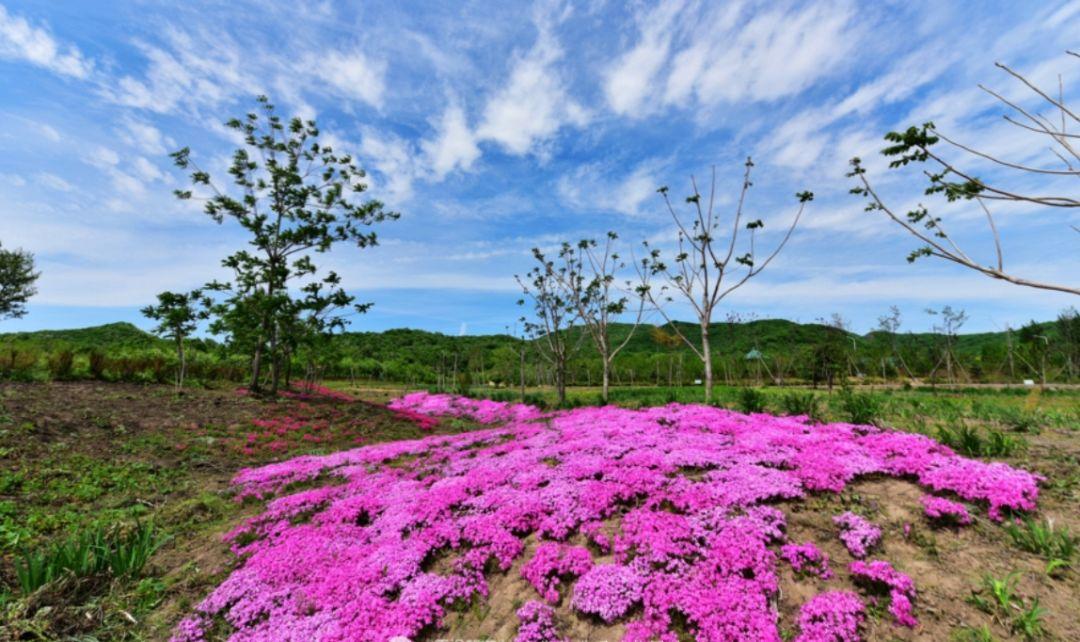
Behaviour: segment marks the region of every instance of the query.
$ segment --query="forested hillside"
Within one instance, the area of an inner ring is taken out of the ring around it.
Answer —
[[[1028,324],[1017,331],[965,334],[871,332],[862,336],[831,325],[772,319],[712,324],[710,330],[718,380],[769,383],[838,379],[850,377],[872,380],[913,378],[946,381],[1013,381],[1030,378],[1054,381],[1076,381],[1080,362],[1080,320],[1068,315],[1054,321]],[[294,355],[290,377],[346,377],[456,387],[487,383],[517,385],[523,372],[528,385],[547,381],[551,373],[530,342],[505,335],[453,336],[414,329],[396,329],[379,332],[344,332],[318,347]],[[174,357],[174,345],[125,322],[88,328],[0,334],[0,372],[10,378],[100,378],[165,380]],[[701,377],[701,365],[678,335],[698,341],[699,327],[687,322],[675,326],[639,326],[615,361],[615,384],[685,384]],[[188,340],[194,376],[205,378],[235,378],[243,364],[243,356],[230,353],[228,347],[211,339]],[[570,329],[571,344],[579,347],[571,361],[569,381],[579,386],[597,382],[600,365],[595,349],[581,328]],[[612,344],[620,345],[633,326],[619,323],[611,327]]]

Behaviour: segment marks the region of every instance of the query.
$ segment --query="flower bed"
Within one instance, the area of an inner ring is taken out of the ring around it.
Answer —
[[[676,404],[639,410],[603,407],[544,414],[530,407],[420,393],[394,401],[394,408],[429,415],[444,413],[506,424],[470,433],[380,444],[318,457],[303,457],[237,474],[238,494],[271,498],[264,512],[228,535],[241,564],[177,629],[176,642],[201,640],[227,623],[233,641],[306,640],[384,640],[439,626],[450,604],[488,597],[487,573],[509,572],[516,562],[537,588],[536,599],[519,609],[519,640],[548,640],[559,623],[543,599],[564,603],[583,615],[625,622],[625,640],[671,639],[680,629],[699,640],[781,640],[771,602],[778,590],[776,549],[784,543],[784,513],[766,502],[799,500],[812,492],[839,492],[860,475],[879,474],[906,478],[987,506],[992,516],[1035,509],[1039,477],[1007,466],[964,459],[926,436],[845,424],[812,425],[800,419],[741,414],[705,406]],[[804,612],[806,623],[849,630],[863,612],[848,599],[815,599]],[[908,625],[914,589],[875,561],[850,569],[888,587],[897,621]],[[592,556],[609,549],[614,563],[587,560],[591,550],[567,545],[578,534],[593,547]],[[322,477],[337,483],[285,493],[287,485]],[[526,538],[540,542],[530,557]]]

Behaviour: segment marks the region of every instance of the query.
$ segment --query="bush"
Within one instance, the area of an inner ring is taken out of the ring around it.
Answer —
[[[52,354],[48,360],[48,369],[51,380],[63,380],[70,379],[72,374],[74,362],[74,353],[69,349],[61,349]]]
[[[739,390],[737,402],[738,408],[745,413],[759,413],[764,412],[767,398],[765,393],[755,388],[746,387]]]
[[[107,363],[107,359],[104,353],[97,350],[91,350],[88,354],[88,371],[92,379],[99,380],[104,380]]]
[[[853,424],[876,424],[880,421],[884,403],[880,396],[872,393],[857,393],[849,388],[844,388],[839,395],[841,409],[849,422]]]
[[[0,374],[5,378],[26,380],[32,378],[34,369],[39,359],[39,354],[32,350],[22,350],[12,347],[7,347],[0,356]]]
[[[781,397],[780,402],[784,414],[791,416],[806,416],[814,420],[819,420],[821,416],[820,399],[812,392],[789,392]]]

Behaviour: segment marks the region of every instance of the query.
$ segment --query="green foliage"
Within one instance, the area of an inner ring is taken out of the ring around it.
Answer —
[[[129,530],[99,528],[81,533],[53,545],[34,551],[24,550],[15,562],[15,571],[20,589],[25,595],[67,574],[77,577],[86,577],[108,573],[117,577],[138,575],[151,556],[164,541],[151,524],[138,524]]]
[[[748,387],[744,387],[739,390],[737,403],[740,410],[745,413],[760,413],[765,411],[767,397],[765,393],[759,389]]]
[[[35,285],[40,273],[34,271],[34,258],[32,254],[21,249],[5,250],[0,244],[0,320],[8,318],[20,318],[26,314],[25,306],[29,299],[37,293]]]
[[[1037,521],[1027,516],[1020,524],[1010,523],[1006,525],[1005,529],[1015,545],[1022,549],[1042,556],[1048,559],[1056,559],[1063,560],[1067,563],[1071,561],[1077,550],[1078,538],[1071,535],[1067,527],[1057,527],[1051,520]]]
[[[820,420],[822,417],[821,406],[819,397],[814,392],[802,392],[792,391],[781,396],[780,401],[780,406],[784,414],[791,416],[806,416],[813,420]]]
[[[1002,457],[1011,455],[1023,447],[1024,442],[1018,438],[996,430],[988,430],[986,437],[976,428],[960,421],[955,421],[952,426],[939,426],[937,433],[937,440],[963,455],[982,457]]]
[[[51,380],[66,380],[71,378],[74,364],[74,353],[68,349],[62,349],[50,355],[48,362],[48,369]]]
[[[304,339],[345,325],[345,320],[335,312],[348,306],[358,313],[366,311],[370,304],[353,305],[353,298],[341,288],[339,277],[332,271],[320,277],[312,255],[329,251],[336,243],[349,242],[360,248],[376,245],[376,234],[369,229],[372,224],[398,217],[376,200],[361,200],[360,195],[367,190],[364,172],[349,154],[340,153],[319,140],[320,132],[314,121],[296,118],[283,122],[266,96],[258,97],[258,110],[225,124],[243,138],[243,145],[236,150],[229,170],[235,191],[214,185],[209,174],[198,166],[187,147],[171,155],[177,167],[189,171],[193,188],[206,191],[203,211],[219,225],[229,218],[248,234],[248,247],[226,257],[221,264],[234,273],[229,282],[212,282],[206,287],[222,297],[213,308],[218,317],[210,330],[228,336],[231,343],[245,348],[252,356],[251,390],[262,389],[264,365],[269,364],[271,395],[277,391],[285,359],[289,359]],[[176,190],[175,195],[184,201],[193,197],[193,190]],[[304,293],[297,298],[289,287]]]
[[[884,401],[882,397],[873,393],[858,393],[850,388],[844,388],[839,395],[839,401],[840,407],[849,422],[855,424],[876,424],[880,421],[884,407]]]
[[[950,637],[954,642],[997,642],[987,624],[979,627],[971,627],[967,626],[959,628],[953,631]]]

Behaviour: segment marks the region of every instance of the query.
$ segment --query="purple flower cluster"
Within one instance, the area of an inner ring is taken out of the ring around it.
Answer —
[[[924,514],[933,522],[944,524],[969,525],[973,520],[965,504],[932,495],[924,495],[921,500],[924,507]]]
[[[860,642],[858,630],[865,619],[865,607],[858,595],[845,591],[834,591],[816,595],[801,607],[798,622],[801,633],[795,638],[795,642]]]
[[[833,522],[841,528],[839,537],[851,555],[856,558],[864,558],[872,548],[880,542],[882,533],[880,528],[862,517],[849,511],[833,518]]]
[[[544,414],[536,408],[525,404],[497,402],[485,399],[479,400],[447,394],[434,394],[426,392],[415,392],[391,401],[387,406],[392,410],[409,412],[430,416],[447,416],[468,418],[482,424],[492,424],[510,421],[524,421],[540,418]]]
[[[829,566],[829,555],[822,551],[812,542],[808,542],[801,544],[786,544],[781,547],[780,553],[781,557],[788,561],[796,572],[814,575],[822,579],[828,579],[833,576]]]
[[[841,492],[853,479],[874,474],[913,479],[924,486],[988,505],[992,515],[1035,508],[1039,477],[1007,466],[964,459],[925,436],[845,424],[810,424],[799,418],[746,415],[706,406],[677,404],[639,410],[605,407],[546,413],[524,406],[423,394],[395,400],[397,409],[431,416],[446,413],[502,423],[484,430],[373,445],[323,456],[307,456],[240,472],[234,480],[238,496],[266,498],[266,508],[228,535],[239,565],[174,632],[174,642],[201,642],[227,628],[230,642],[268,642],[278,640],[381,641],[440,628],[449,605],[488,597],[490,574],[507,572],[526,555],[528,542],[539,542],[531,558],[521,566],[542,599],[572,594],[571,609],[620,621],[628,641],[673,640],[678,626],[701,641],[780,640],[774,603],[778,589],[776,548],[786,543],[784,514],[768,502],[797,501],[812,492]],[[852,569],[890,587],[895,615],[909,617],[914,590],[874,562]],[[533,642],[556,637],[553,612],[539,601],[522,609],[521,639]],[[595,565],[586,548],[568,545],[571,540],[596,543],[614,562]]]
[[[626,613],[642,597],[642,580],[637,571],[630,567],[618,564],[597,565],[581,577],[575,585],[572,604],[575,609],[586,614],[596,615],[610,624]]]
[[[592,559],[588,550],[581,547],[574,547],[552,542],[545,542],[539,546],[530,560],[521,567],[521,575],[529,581],[541,596],[550,603],[557,603],[560,598],[558,587],[564,577],[582,575],[592,568]]]
[[[857,580],[867,584],[884,587],[889,591],[890,601],[889,611],[893,616],[896,623],[913,629],[919,623],[913,614],[913,602],[916,596],[914,581],[907,575],[895,569],[889,562],[882,560],[874,560],[869,562],[859,561],[852,562],[849,566],[849,570]]]
[[[565,638],[559,635],[555,624],[553,608],[539,601],[529,601],[516,611],[520,624],[516,638],[516,642],[564,642]]]

